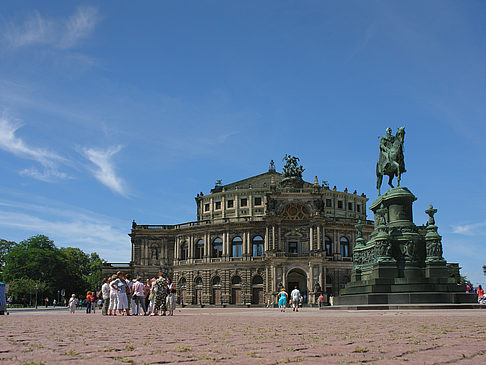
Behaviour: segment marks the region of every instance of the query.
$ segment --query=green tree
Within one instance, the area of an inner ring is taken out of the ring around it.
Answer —
[[[18,293],[25,301],[25,295],[32,292],[32,282],[43,284],[42,295],[47,295],[51,298],[58,298],[60,289],[65,289],[67,297],[74,293],[83,298],[87,291],[99,288],[101,281],[101,275],[103,260],[95,253],[87,254],[78,248],[69,247],[57,248],[52,240],[42,235],[37,235],[29,238],[9,248],[8,253],[4,256],[5,264],[3,272],[5,281],[15,286]],[[20,289],[22,282],[28,289],[24,292]]]
[[[66,260],[59,250],[55,247],[54,242],[47,237],[42,235],[37,235],[20,242],[19,244],[11,248],[5,258],[5,264],[3,272],[4,281],[10,282],[17,279],[26,278],[41,282],[47,284],[47,293],[51,296],[55,294],[61,285],[65,283],[66,275]]]
[[[3,280],[3,268],[5,264],[5,257],[8,253],[12,247],[13,247],[18,244],[17,243],[13,241],[9,241],[4,239],[0,239],[0,280]]]
[[[28,278],[20,278],[9,282],[9,296],[13,296],[15,303],[21,303],[25,305],[29,304],[34,305],[36,290],[38,295],[38,303],[40,303],[47,291],[47,285],[39,280],[35,280]]]

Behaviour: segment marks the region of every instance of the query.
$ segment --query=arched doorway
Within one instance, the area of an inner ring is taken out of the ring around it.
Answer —
[[[203,287],[203,283],[202,278],[199,277],[195,279],[194,292],[194,304],[197,304],[202,305],[202,299]]]
[[[257,275],[253,277],[252,282],[252,293],[251,304],[264,304],[263,293],[263,280],[262,276],[258,275]]]
[[[290,270],[287,274],[287,287],[286,289],[290,296],[291,291],[296,287],[298,288],[304,298],[307,299],[308,292],[307,287],[307,273],[303,269],[295,268]]]
[[[219,276],[215,276],[212,280],[212,291],[211,304],[216,305],[221,305],[223,304],[222,297],[222,289],[221,280]]]
[[[236,275],[232,277],[231,284],[231,304],[240,305],[242,304],[241,282],[241,277],[237,275]]]

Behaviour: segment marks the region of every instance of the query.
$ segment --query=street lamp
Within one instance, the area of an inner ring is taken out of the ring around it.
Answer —
[[[486,265],[483,265],[482,267],[484,275],[486,275]]]
[[[38,284],[36,284],[35,289],[36,289],[35,302],[35,309],[37,309],[37,302],[38,288]]]

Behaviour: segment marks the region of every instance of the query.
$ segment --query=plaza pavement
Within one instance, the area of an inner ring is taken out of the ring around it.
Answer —
[[[11,312],[9,316],[0,316],[0,364],[47,364],[66,363],[70,364],[175,363],[207,364],[217,362],[232,364],[318,363],[323,364],[369,363],[384,364],[406,363],[411,364],[478,364],[486,362],[486,310],[358,311],[321,311],[312,308],[304,309],[297,313],[289,311],[282,313],[277,309],[211,308],[178,308],[174,317],[105,317],[98,312],[90,315],[78,310],[74,316],[66,311]]]

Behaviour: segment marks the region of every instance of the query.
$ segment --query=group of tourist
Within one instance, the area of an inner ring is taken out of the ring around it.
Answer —
[[[139,276],[135,280],[131,280],[131,276],[122,272],[118,272],[111,277],[103,279],[103,285],[97,297],[92,291],[87,292],[86,300],[87,304],[86,309],[86,313],[94,313],[98,297],[102,302],[102,314],[111,316],[122,315],[148,315],[155,316],[160,315],[164,316],[166,315],[173,316],[176,303],[176,289],[170,279],[159,273],[158,276],[151,279],[147,279],[145,284]],[[71,313],[75,313],[75,309],[79,302],[78,298],[73,294],[68,303]]]

